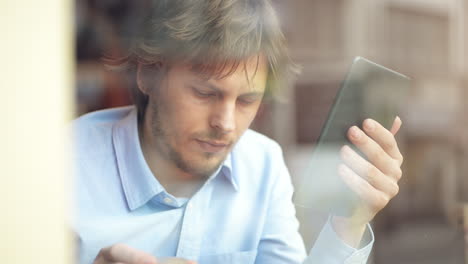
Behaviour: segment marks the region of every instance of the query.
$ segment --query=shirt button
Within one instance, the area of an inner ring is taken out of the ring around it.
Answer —
[[[193,207],[192,203],[189,203],[188,206],[189,209],[192,209]]]
[[[165,199],[164,197],[164,202],[167,204],[172,204],[173,201],[171,201],[173,200],[168,197],[166,197]]]

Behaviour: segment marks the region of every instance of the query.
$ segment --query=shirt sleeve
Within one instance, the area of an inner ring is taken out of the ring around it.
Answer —
[[[374,235],[371,227],[368,223],[362,244],[365,245],[360,249],[356,249],[348,245],[338,237],[331,224],[331,217],[330,217],[320,233],[304,264],[314,264],[318,263],[337,264],[366,264],[371,252],[374,241]]]
[[[351,247],[341,240],[333,229],[329,218],[310,252],[309,256],[306,255],[306,250],[301,236],[299,233],[299,223],[296,217],[295,207],[292,201],[293,187],[290,176],[283,159],[279,145],[277,151],[273,151],[276,155],[271,159],[272,172],[270,176],[275,179],[271,187],[270,197],[262,237],[259,243],[255,264],[346,264],[365,264],[371,252],[374,240],[374,236],[369,224],[362,242],[367,244],[360,250]]]

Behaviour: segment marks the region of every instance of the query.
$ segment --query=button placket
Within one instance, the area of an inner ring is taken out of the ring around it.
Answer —
[[[204,229],[202,219],[202,217],[208,209],[209,202],[211,198],[212,188],[211,184],[207,184],[190,200],[186,204],[184,215],[182,220],[182,224],[179,242],[176,255],[179,257],[196,260],[200,253],[202,237],[202,233]]]
[[[197,238],[195,228],[197,225],[197,212],[191,209],[189,205],[192,204],[192,200],[185,208],[185,212],[183,218],[181,231],[179,243],[177,252],[177,256],[189,259],[192,259],[198,250],[197,249],[197,245],[196,240]]]

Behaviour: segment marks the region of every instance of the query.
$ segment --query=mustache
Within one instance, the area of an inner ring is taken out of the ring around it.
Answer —
[[[202,132],[194,134],[194,138],[196,138],[205,141],[214,141],[226,143],[228,145],[230,145],[235,142],[235,139],[234,138],[230,136],[225,136],[227,135],[222,132],[215,130],[207,132]]]

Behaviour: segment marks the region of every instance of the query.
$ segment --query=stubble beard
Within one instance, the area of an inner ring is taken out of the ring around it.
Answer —
[[[186,173],[201,179],[205,179],[211,176],[220,166],[225,160],[228,152],[229,154],[230,148],[214,166],[205,166],[194,164],[195,163],[185,159],[181,153],[177,151],[175,147],[171,145],[169,138],[169,134],[161,118],[161,108],[167,109],[164,104],[157,100],[154,104],[149,104],[152,115],[151,125],[152,135],[155,138],[156,146],[158,150],[164,158],[173,163],[177,168]],[[207,160],[215,158],[215,154],[208,153],[204,153],[203,157]],[[216,138],[216,133],[211,133],[210,138]]]

